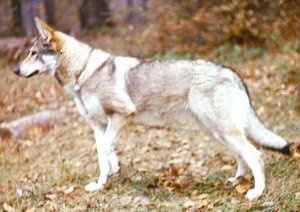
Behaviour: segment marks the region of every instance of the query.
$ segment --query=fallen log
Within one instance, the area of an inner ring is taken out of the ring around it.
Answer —
[[[47,131],[54,127],[54,126],[61,125],[64,123],[66,113],[65,110],[47,110],[40,112],[22,117],[12,121],[0,123],[0,138],[24,138],[29,137],[32,133],[34,129],[38,129],[41,131]]]

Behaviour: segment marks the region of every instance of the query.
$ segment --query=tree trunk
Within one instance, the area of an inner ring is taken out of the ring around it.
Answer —
[[[94,16],[96,19],[95,21],[96,25],[100,26],[104,24],[106,24],[107,20],[110,16],[110,10],[108,5],[106,1],[104,0],[92,0],[92,7]]]
[[[84,0],[79,9],[81,23],[81,27],[83,28],[87,28],[100,27],[104,25],[108,25],[110,24],[109,19],[111,15],[111,13],[108,5],[106,1],[104,0],[93,0],[87,1],[89,0]]]
[[[127,8],[128,12],[125,18],[126,21],[133,22],[134,20],[134,18],[136,15],[133,8],[133,0],[127,0]]]
[[[13,21],[11,31],[13,34],[14,35],[22,35],[23,33],[22,28],[22,24],[21,7],[21,1],[19,0],[12,0],[11,3],[12,13],[13,17]]]
[[[22,22],[23,28],[25,32],[26,36],[31,37],[37,35],[37,32],[34,21],[34,17],[38,16],[38,11],[39,1],[37,0],[25,0],[23,1],[22,2]]]
[[[130,23],[141,25],[146,23],[146,20],[141,11],[141,9],[144,10],[148,9],[147,8],[147,0],[141,0],[137,1],[131,0],[127,0],[127,11],[128,11],[126,15],[125,16],[125,21],[129,22]]]
[[[88,24],[89,10],[88,1],[86,0],[84,0],[80,6],[79,8],[80,20],[81,24],[81,28],[88,28]]]
[[[56,11],[55,8],[55,1],[53,0],[44,0],[45,2],[45,9],[47,18],[47,22],[52,26],[55,26],[56,25],[55,14],[56,14],[55,11]]]

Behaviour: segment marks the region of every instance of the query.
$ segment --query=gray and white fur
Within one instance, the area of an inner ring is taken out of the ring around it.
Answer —
[[[53,29],[37,18],[36,23],[40,36],[31,49],[28,57],[21,63],[20,68],[15,71],[19,76],[28,77],[43,72],[47,72],[54,76],[65,89],[74,99],[80,113],[84,116],[91,126],[94,132],[97,149],[99,166],[101,171],[98,180],[90,183],[84,188],[88,191],[94,191],[102,189],[105,185],[110,175],[116,174],[119,170],[119,160],[114,150],[114,146],[120,131],[130,123],[136,123],[157,126],[166,126],[172,116],[186,114],[196,120],[196,125],[202,125],[211,133],[216,140],[227,148],[237,160],[237,173],[228,180],[232,182],[244,174],[248,166],[254,175],[254,187],[247,192],[246,197],[251,200],[259,197],[265,189],[264,163],[261,154],[248,138],[261,145],[281,151],[285,154],[289,154],[288,142],[265,127],[257,116],[251,104],[246,86],[238,75],[229,68],[224,67],[202,60],[195,60],[153,61],[149,62],[130,57],[124,57],[112,55],[99,49],[95,49],[63,33]]]

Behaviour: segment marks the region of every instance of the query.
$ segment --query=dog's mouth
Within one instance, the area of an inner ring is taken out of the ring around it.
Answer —
[[[30,74],[24,77],[29,78],[38,74],[39,72],[40,71],[36,70]]]

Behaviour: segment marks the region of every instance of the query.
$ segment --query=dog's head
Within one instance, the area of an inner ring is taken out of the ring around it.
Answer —
[[[52,28],[38,18],[35,18],[35,22],[39,33],[39,35],[33,44],[29,51],[29,55],[23,60],[19,67],[14,70],[15,74],[24,77],[30,77],[36,75],[40,73],[47,72],[54,75],[56,69],[59,65],[60,58],[59,57],[61,49],[62,43],[61,39],[59,37],[57,32]]]

